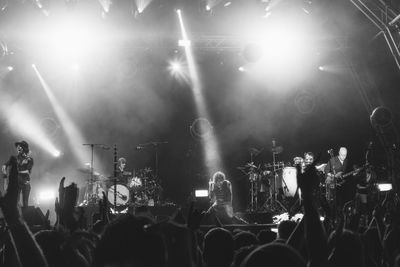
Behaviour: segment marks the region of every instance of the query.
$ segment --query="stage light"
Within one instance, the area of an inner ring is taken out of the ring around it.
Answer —
[[[241,72],[245,72],[247,70],[242,66],[237,69]]]
[[[40,189],[37,194],[37,204],[54,203],[57,193],[57,191],[53,189],[47,188],[43,189]]]
[[[231,5],[233,3],[231,1],[227,1],[224,5],[224,7],[227,7]]]
[[[56,157],[60,157],[61,156],[61,152],[58,150],[57,150],[53,152],[53,156]]]
[[[393,188],[391,183],[379,183],[381,184],[377,184],[377,187],[380,192],[386,192],[392,190]]]
[[[208,190],[204,189],[197,189],[199,190],[195,190],[195,197],[198,198],[208,197]]]
[[[168,70],[171,76],[172,76],[178,80],[179,81],[185,83],[189,83],[190,81],[186,63],[178,59],[176,59],[174,60],[169,62]]]
[[[12,66],[8,66],[7,68],[10,72],[11,71],[14,69]]]
[[[179,9],[177,9],[176,12],[180,15],[181,14],[181,10]]]
[[[112,2],[109,0],[98,0],[104,12],[107,13],[109,12],[110,8]]]
[[[317,68],[321,71],[324,71],[325,70],[324,66],[320,66]]]
[[[152,1],[153,0],[135,0],[136,5],[137,9],[137,10],[139,14],[143,12],[146,8]]]
[[[32,68],[36,69],[36,65],[34,64],[30,65],[32,66]]]
[[[40,123],[34,115],[33,111],[28,109],[25,103],[12,101],[5,96],[2,96],[2,99],[0,99],[0,108],[5,117],[12,132],[14,132],[21,136],[29,136],[29,140],[27,141],[36,145],[46,151],[52,155],[58,150],[51,141],[46,135],[40,127]]]
[[[211,9],[211,8],[207,3],[206,8],[205,6],[206,11],[210,11]]]
[[[82,150],[82,149],[77,147],[75,144],[84,143],[84,139],[80,131],[77,127],[74,122],[66,112],[63,108],[61,103],[56,97],[49,86],[40,73],[35,65],[34,70],[36,75],[42,87],[45,92],[54,111],[56,115],[58,120],[67,134],[70,145],[74,154],[79,162],[83,162],[87,157],[87,153]],[[58,149],[53,149],[51,154],[55,156],[60,153]]]
[[[182,70],[182,66],[180,62],[174,61],[176,62],[172,62],[171,61],[170,66],[171,71],[175,73],[176,72],[181,72]]]

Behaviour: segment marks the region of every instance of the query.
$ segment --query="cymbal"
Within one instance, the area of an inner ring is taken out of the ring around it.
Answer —
[[[247,163],[245,166],[245,167],[250,168],[257,168],[257,166],[255,166],[253,162],[249,162],[251,163]]]
[[[80,172],[87,174],[91,174],[91,171],[89,167],[89,169],[87,168],[78,168],[77,170]],[[94,170],[93,171],[93,175],[96,176],[100,176],[101,174]]]
[[[322,163],[324,164],[316,165],[315,168],[319,171],[324,171],[325,167],[326,167],[327,163]]]
[[[283,147],[281,146],[277,146],[272,148],[271,147],[271,152],[276,153],[274,154],[279,154],[283,152]]]

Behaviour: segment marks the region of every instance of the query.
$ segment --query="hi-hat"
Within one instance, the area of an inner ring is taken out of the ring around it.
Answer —
[[[251,163],[248,163],[244,166],[247,168],[257,168],[256,164],[255,166],[253,162],[249,162]]]
[[[249,148],[248,150],[251,155],[257,156],[262,150],[263,149],[259,150],[255,148]]]

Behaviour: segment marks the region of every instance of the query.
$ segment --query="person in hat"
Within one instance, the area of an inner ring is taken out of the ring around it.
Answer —
[[[29,144],[25,141],[15,142],[15,146],[17,150],[17,155],[18,177],[18,188],[19,196],[22,192],[22,203],[24,207],[28,206],[29,195],[31,190],[30,181],[30,176],[31,172],[34,162],[30,155]],[[7,161],[2,167],[3,174],[7,174],[7,167],[10,165]]]

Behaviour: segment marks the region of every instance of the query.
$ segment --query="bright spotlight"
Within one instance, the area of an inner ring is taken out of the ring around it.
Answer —
[[[237,69],[241,72],[245,72],[245,68],[242,66],[241,66]]]
[[[34,64],[30,65],[32,66],[32,68],[36,69],[36,65]]]
[[[206,11],[210,11],[211,9],[211,8],[207,3],[206,8],[205,6]]]
[[[178,9],[175,11],[179,14],[181,14],[181,10],[179,9]]]
[[[227,1],[224,5],[224,7],[227,7],[231,5],[233,3],[231,1]]]
[[[324,66],[320,66],[317,68],[321,71],[324,71],[325,70]]]
[[[188,74],[184,63],[181,61],[176,59],[176,60],[169,62],[168,70],[171,75],[172,76],[179,80],[188,82],[189,80]]]
[[[153,0],[135,0],[136,6],[137,7],[137,11],[138,13],[142,13],[146,8],[152,1]]]
[[[7,68],[10,72],[11,71],[14,69],[12,66],[8,66]]]
[[[53,153],[53,156],[56,157],[60,157],[61,156],[61,152],[59,150],[55,150]]]
[[[180,62],[172,62],[170,66],[172,71],[175,72],[181,72],[182,70],[182,64],[181,66]]]
[[[54,201],[55,201],[56,195],[56,191],[53,189],[49,189],[49,188],[47,189],[43,189],[38,192],[37,197],[38,204],[43,203],[50,203]]]

